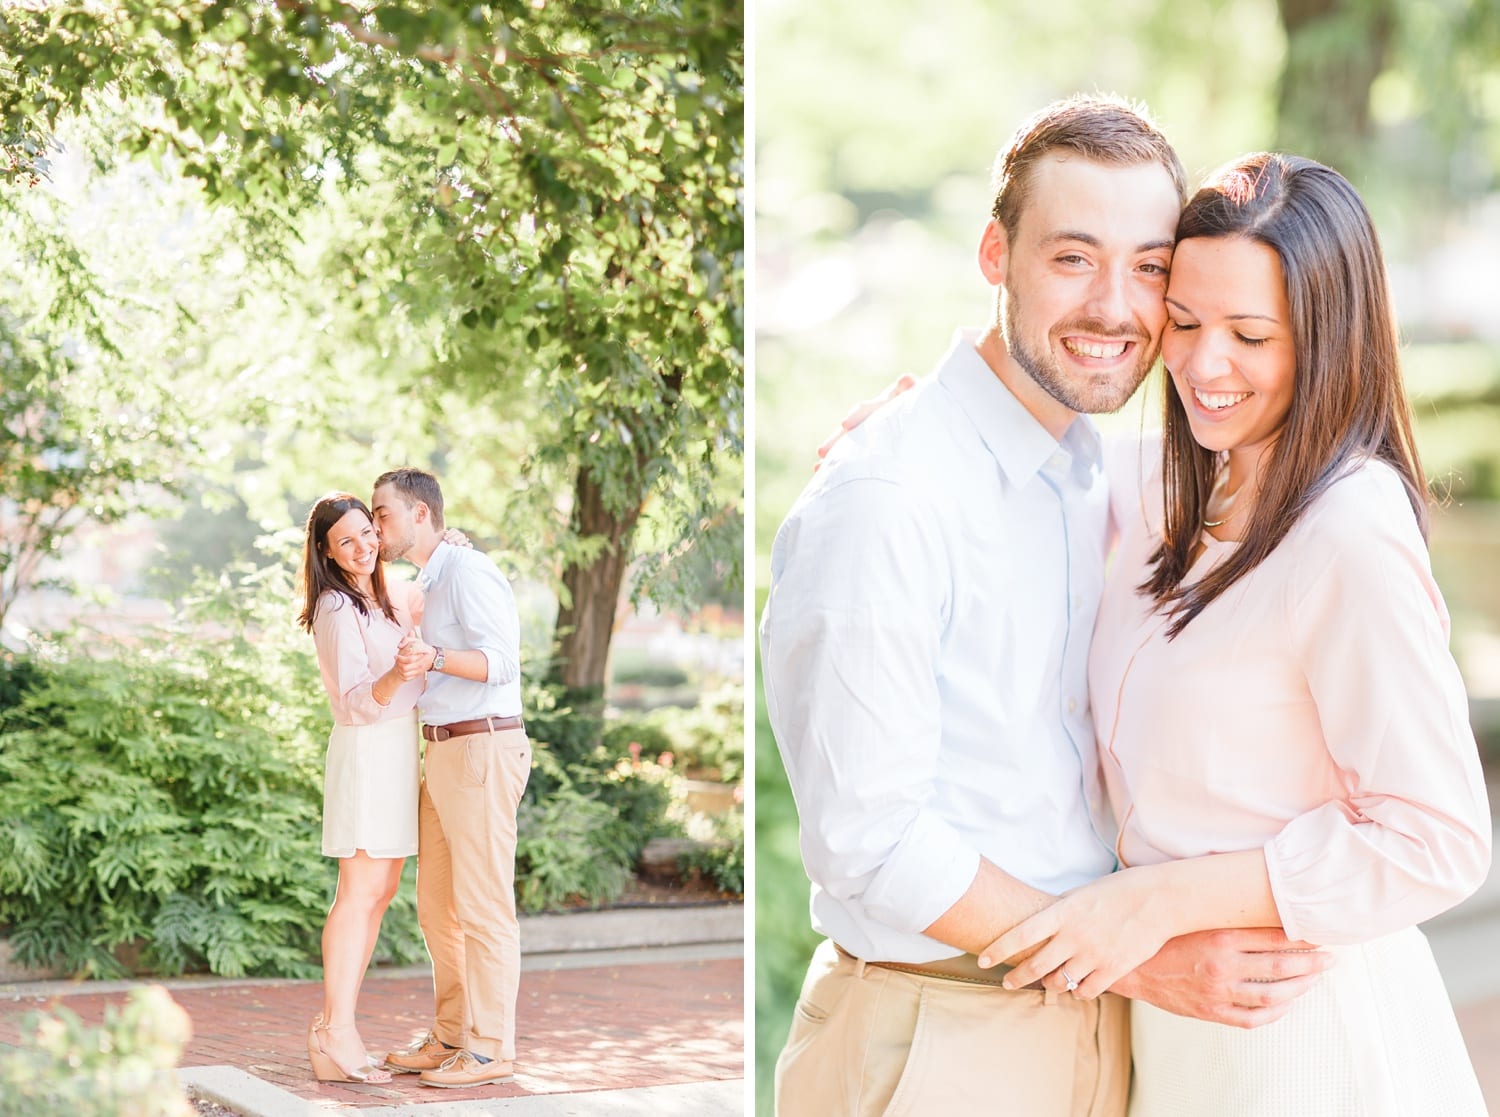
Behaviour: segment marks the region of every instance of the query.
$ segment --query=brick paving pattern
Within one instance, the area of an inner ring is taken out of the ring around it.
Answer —
[[[363,1106],[439,1102],[741,1079],[744,1075],[743,959],[644,963],[522,972],[518,1018],[516,1077],[512,1082],[473,1089],[435,1089],[419,1085],[415,1075],[400,1075],[387,1085],[317,1083],[306,1060],[306,1029],[321,1003],[321,986],[315,982],[248,982],[228,985],[174,986],[170,992],[192,1018],[194,1033],[181,1066],[227,1065],[237,1067],[308,1100]],[[431,1023],[432,996],[429,978],[372,976],[365,981],[360,1000],[362,1035],[373,1051],[399,1047],[422,1035]],[[0,1043],[17,1041],[21,1016],[46,1004],[45,997],[0,1000]],[[101,1021],[106,1005],[124,1000],[122,995],[75,993],[60,1002],[88,1022]]]

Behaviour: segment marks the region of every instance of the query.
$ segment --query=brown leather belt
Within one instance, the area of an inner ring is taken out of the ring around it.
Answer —
[[[865,961],[865,965],[921,976],[997,987],[1001,987],[1003,978],[1013,967],[1002,963],[988,969],[980,968],[975,954],[964,954],[955,957],[924,963],[903,963],[883,961]],[[835,948],[841,957],[856,962],[860,960],[836,943]],[[1026,988],[1043,988],[1039,983]]]
[[[422,726],[422,736],[429,741],[442,741],[459,736],[497,732],[524,727],[522,717],[518,715],[507,717],[487,717],[475,720],[457,722],[439,726],[426,725]]]

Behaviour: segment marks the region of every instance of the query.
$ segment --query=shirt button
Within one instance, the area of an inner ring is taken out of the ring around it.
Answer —
[[[1077,706],[1077,699],[1069,698],[1067,702],[1067,709],[1070,714],[1076,712]]]
[[[1082,596],[1074,594],[1072,601],[1072,605],[1075,610],[1081,609],[1083,604]]]

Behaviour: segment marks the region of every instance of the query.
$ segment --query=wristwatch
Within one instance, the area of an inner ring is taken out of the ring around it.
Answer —
[[[440,647],[435,647],[435,655],[430,670],[441,672],[445,664],[445,655],[444,650]]]

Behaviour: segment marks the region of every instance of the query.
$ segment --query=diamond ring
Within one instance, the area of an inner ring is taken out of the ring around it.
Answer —
[[[1065,969],[1059,967],[1059,971],[1066,982],[1066,991],[1071,993],[1078,988],[1079,982],[1069,976]]]

